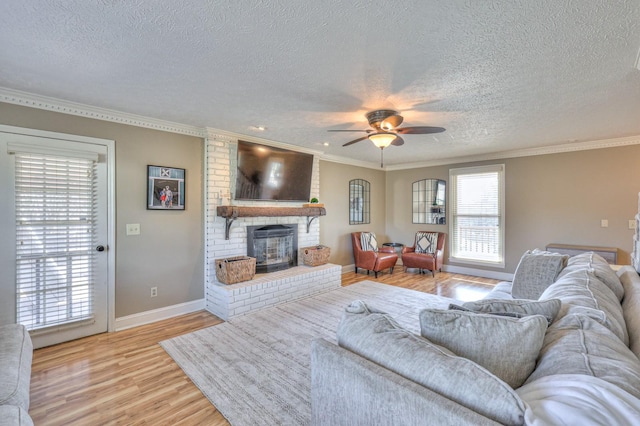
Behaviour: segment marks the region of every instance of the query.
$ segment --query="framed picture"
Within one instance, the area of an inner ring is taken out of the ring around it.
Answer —
[[[186,193],[185,178],[185,169],[148,165],[147,170],[148,189],[147,194],[147,209],[152,210],[185,210],[185,197]]]

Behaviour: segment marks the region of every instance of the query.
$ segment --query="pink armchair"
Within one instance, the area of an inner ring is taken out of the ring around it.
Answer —
[[[436,249],[434,253],[415,253],[415,240],[414,242],[414,246],[408,247],[404,247],[402,251],[402,260],[405,273],[408,268],[418,268],[420,273],[424,270],[430,270],[435,278],[435,271],[441,271],[444,254],[444,248],[446,237],[446,233],[438,233]],[[430,232],[428,231],[419,231],[422,232]]]
[[[376,279],[379,271],[389,268],[391,273],[393,273],[393,269],[397,261],[398,257],[393,247],[379,247],[377,252],[373,251],[368,251],[362,250],[361,243],[361,232],[355,232],[351,234],[355,263],[355,271],[357,274],[359,268],[366,269],[368,275],[370,271],[374,271]]]

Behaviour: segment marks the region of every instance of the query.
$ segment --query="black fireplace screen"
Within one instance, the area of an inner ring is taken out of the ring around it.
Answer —
[[[247,226],[247,255],[256,258],[256,273],[263,273],[283,270],[297,265],[297,237],[298,235],[297,224],[284,225]]]

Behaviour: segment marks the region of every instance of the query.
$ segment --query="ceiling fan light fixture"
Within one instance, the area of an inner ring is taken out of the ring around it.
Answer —
[[[376,132],[378,133],[373,133],[368,136],[369,140],[377,147],[383,149],[389,146],[393,142],[396,137],[395,133],[381,132]]]

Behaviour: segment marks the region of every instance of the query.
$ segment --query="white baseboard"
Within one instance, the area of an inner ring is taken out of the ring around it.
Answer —
[[[202,299],[192,301],[147,311],[134,314],[118,318],[115,319],[115,331],[119,331],[146,324],[198,311],[205,309],[205,300]]]
[[[342,267],[341,274],[349,273],[350,272],[354,272],[355,268],[355,264],[351,264],[349,265],[343,265]]]
[[[487,278],[495,279],[505,281],[513,281],[513,274],[509,273],[494,271],[472,268],[458,266],[448,265],[443,265],[442,270],[445,272],[468,275]]]

